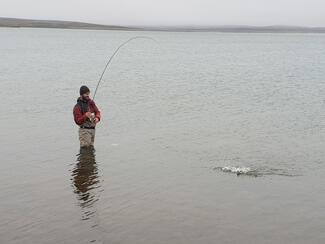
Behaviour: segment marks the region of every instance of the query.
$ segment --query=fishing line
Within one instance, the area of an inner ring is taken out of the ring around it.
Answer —
[[[158,42],[154,39],[150,37],[144,36],[137,36],[129,39],[120,45],[111,56],[106,64],[106,65],[99,79],[93,96],[93,100],[95,100],[95,97],[100,84],[105,73],[109,65],[115,56],[121,48],[130,42],[136,39],[148,39],[153,41],[158,44]]]

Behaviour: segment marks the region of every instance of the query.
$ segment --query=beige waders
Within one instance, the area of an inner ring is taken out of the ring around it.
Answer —
[[[80,147],[85,147],[94,146],[95,133],[95,129],[79,128],[79,133]]]

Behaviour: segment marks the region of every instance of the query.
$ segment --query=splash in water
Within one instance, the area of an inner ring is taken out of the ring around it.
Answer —
[[[239,175],[243,174],[247,175],[258,176],[257,172],[248,167],[239,167],[229,166],[225,166],[223,167],[216,167],[213,169],[229,173],[233,173]]]
[[[294,174],[294,173],[284,169],[266,168],[264,167],[251,169],[250,167],[225,166],[223,167],[216,167],[212,169],[216,170],[221,171],[223,172],[237,174],[237,176],[241,175],[245,175],[257,177],[262,176],[269,175],[288,176],[299,176],[299,174]]]

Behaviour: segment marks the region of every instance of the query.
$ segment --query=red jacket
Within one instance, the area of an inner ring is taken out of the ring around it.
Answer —
[[[84,114],[87,112],[95,113],[95,117],[98,118],[99,121],[101,117],[100,111],[97,107],[94,101],[90,99],[91,100],[86,101],[79,98],[78,97],[77,103],[74,107],[73,111],[74,119],[74,120],[77,125],[81,125],[85,123],[88,119],[88,117]]]

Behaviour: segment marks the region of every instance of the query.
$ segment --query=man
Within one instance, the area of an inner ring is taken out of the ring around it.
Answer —
[[[89,94],[90,96],[90,89],[86,86],[80,86],[80,96],[77,100],[77,104],[75,106],[73,110],[74,120],[76,124],[80,126],[79,131],[79,138],[81,147],[88,147],[94,145],[95,134],[95,130],[96,124],[100,121],[101,115],[99,110],[96,105],[94,101],[90,99]]]

